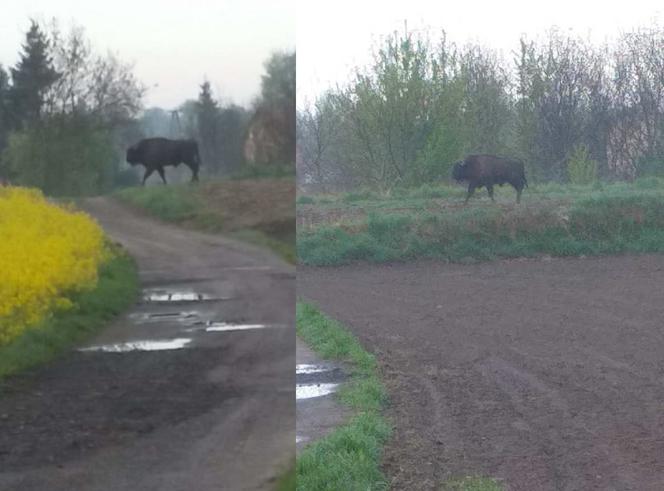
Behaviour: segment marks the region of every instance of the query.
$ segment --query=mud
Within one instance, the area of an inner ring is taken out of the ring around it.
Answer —
[[[322,360],[298,338],[296,342],[296,355],[297,359],[296,372],[297,423],[296,442],[298,452],[311,443],[325,436],[347,420],[351,413],[347,407],[341,405],[334,397],[334,393],[347,377],[342,366]]]
[[[664,490],[664,305],[662,298],[664,256],[650,256],[580,259],[516,260],[465,266],[430,262],[375,266],[367,265],[328,269],[298,268],[298,295],[318,304],[323,311],[349,326],[366,349],[375,353],[391,399],[387,414],[396,427],[382,465],[394,489],[438,489],[447,479],[470,475],[492,476],[502,481],[507,490]]]

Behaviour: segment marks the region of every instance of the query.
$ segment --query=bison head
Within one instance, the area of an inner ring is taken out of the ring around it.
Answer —
[[[459,161],[453,164],[452,173],[452,177],[458,182],[465,180],[467,178],[466,173],[466,165],[464,161]]]
[[[140,159],[138,150],[137,145],[136,145],[129,147],[127,150],[126,156],[126,160],[129,164],[133,166],[139,164]]]

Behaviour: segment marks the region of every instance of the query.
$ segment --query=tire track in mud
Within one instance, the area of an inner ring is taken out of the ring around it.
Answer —
[[[395,489],[437,489],[447,478],[481,474],[499,479],[508,490],[664,490],[664,337],[660,328],[664,310],[661,300],[663,256],[629,256],[586,259],[515,260],[466,266],[426,262],[392,265],[357,265],[339,268],[299,268],[298,288],[302,297],[317,304],[324,312],[350,327],[366,349],[376,354],[391,401],[388,414],[397,428],[386,450],[383,466]]]

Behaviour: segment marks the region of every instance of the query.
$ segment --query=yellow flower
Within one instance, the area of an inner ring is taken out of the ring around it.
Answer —
[[[98,267],[111,256],[105,245],[103,231],[89,216],[70,207],[60,206],[46,200],[39,190],[16,187],[0,188],[0,345],[7,343],[37,323],[53,310],[72,308],[72,302],[68,297],[74,293],[96,286]]]

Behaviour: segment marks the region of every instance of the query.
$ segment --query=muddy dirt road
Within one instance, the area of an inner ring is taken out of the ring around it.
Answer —
[[[518,260],[466,266],[426,262],[400,265],[298,269],[298,295],[316,303],[328,314],[351,327],[364,346],[377,355],[392,402],[388,412],[397,428],[386,452],[383,466],[395,489],[435,489],[449,477],[484,475],[500,478],[508,490],[664,490],[664,255],[586,259]]]
[[[72,490],[98,491],[155,490],[163,491],[272,489],[275,475],[291,463],[295,453],[295,418],[294,269],[268,253],[218,237],[184,230],[141,217],[109,199],[91,199],[83,207],[96,217],[113,239],[123,244],[138,261],[145,298],[81,349],[45,367],[9,380],[0,393],[0,487],[3,491]]]

